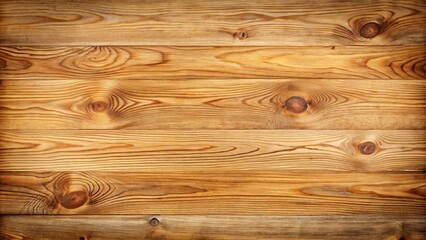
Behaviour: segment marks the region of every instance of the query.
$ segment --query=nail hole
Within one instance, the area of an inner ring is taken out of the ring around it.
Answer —
[[[289,98],[286,101],[284,105],[285,109],[291,112],[296,113],[301,113],[307,110],[308,105],[305,99],[302,98],[297,96],[293,96]]]
[[[153,226],[154,227],[159,225],[160,223],[160,221],[156,218],[152,218],[149,222],[151,226]]]
[[[365,155],[369,155],[375,152],[376,148],[376,147],[375,143],[374,143],[370,141],[366,141],[368,142],[361,143],[358,147],[358,148],[361,153],[361,154]]]
[[[234,38],[236,38],[240,40],[242,40],[248,38],[248,33],[245,31],[238,31],[240,32],[236,32],[234,35]]]
[[[83,236],[82,236],[78,239],[83,240],[87,240],[87,238]]]
[[[362,26],[360,30],[360,35],[365,38],[372,38],[378,35],[380,31],[380,25],[374,22],[369,22]]]

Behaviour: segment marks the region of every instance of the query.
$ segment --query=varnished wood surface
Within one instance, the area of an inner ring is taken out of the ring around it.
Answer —
[[[130,79],[166,79],[223,78],[231,79],[240,78],[273,78],[350,79],[424,79],[426,75],[426,58],[425,54],[426,46],[405,46],[393,47],[379,46],[299,47],[280,46],[276,47],[190,47],[136,46],[132,47],[124,46],[52,47],[0,47],[0,61],[1,79],[48,80],[58,80],[63,79],[74,80],[83,79],[87,80]]]
[[[425,2],[421,0],[411,0],[403,1],[387,0],[371,1],[365,0],[355,1],[338,1],[330,0],[314,1],[292,0],[288,1],[272,0],[264,1],[260,0],[250,1],[239,0],[225,1],[206,0],[202,1],[185,0],[177,1],[137,1],[133,0],[71,1],[43,1],[39,0],[29,1],[3,0],[1,4],[0,13],[2,17],[0,23],[0,44],[5,45],[151,45],[177,45],[181,46],[192,45],[299,45],[399,45],[424,44],[425,29],[421,27],[426,21]],[[363,36],[363,26],[370,23],[379,24],[377,36],[370,34]]]
[[[0,216],[0,237],[7,239],[55,239],[60,236],[64,239],[159,239],[246,239],[250,240],[267,239],[291,239],[298,240],[303,239],[358,240],[373,239],[377,240],[394,239],[418,240],[425,239],[425,233],[424,226],[426,222],[425,218],[398,218],[386,216],[362,216],[353,217],[335,216],[315,217],[309,216],[305,217],[299,216],[231,216],[227,215],[219,216],[146,215],[135,215],[103,216],[91,215],[85,216],[80,215],[76,216]],[[153,219],[158,219],[159,225],[151,225]]]
[[[265,171],[239,171],[158,172],[81,172],[2,172],[0,182],[0,214],[167,214],[200,215],[300,215],[308,216],[317,215],[332,215],[377,214],[393,216],[426,216],[426,189],[424,183],[426,179],[424,173],[363,173],[313,172]]]
[[[5,171],[118,171],[122,172],[143,171],[153,171],[157,172],[178,170],[183,171],[218,170],[289,170],[326,170],[371,172],[394,171],[426,171],[426,146],[425,131],[358,131],[268,130],[216,130],[212,131],[194,130],[157,130],[138,131],[134,130],[109,131],[89,130],[82,131],[36,130],[2,130],[0,134],[0,168]]]
[[[180,0],[143,1],[133,0],[2,0],[0,4],[0,239],[198,239],[347,239],[426,240],[426,27],[426,2],[422,0],[362,0],[358,1],[272,0]]]
[[[424,129],[426,125],[426,82],[422,80],[351,80],[271,79],[217,80],[101,80],[97,81],[75,80],[3,80],[0,89],[0,128],[5,129],[385,129]],[[299,113],[285,107],[285,103],[292,95],[306,99],[307,105],[306,111]]]

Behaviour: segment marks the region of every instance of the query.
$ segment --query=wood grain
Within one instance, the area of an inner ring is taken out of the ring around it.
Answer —
[[[0,237],[7,239],[57,239],[58,235],[63,239],[175,239],[244,239],[248,240],[267,239],[323,239],[334,240],[397,239],[415,240],[426,239],[426,220],[421,218],[398,218],[386,216],[353,216],[349,217],[339,216],[287,216],[283,217],[267,216],[222,216],[152,215],[123,215],[115,216],[80,215],[76,216],[0,216]],[[155,218],[159,220],[160,224],[156,226],[150,225],[150,221]]]
[[[0,9],[0,29],[1,35],[0,44],[5,45],[174,45],[294,45],[302,46],[311,45],[398,45],[423,44],[426,34],[423,26],[426,21],[426,6],[423,0],[394,1],[384,0],[373,1],[361,0],[356,2],[327,0],[317,1],[289,0],[285,1],[275,0],[264,1],[260,0],[251,1],[237,0],[220,1],[204,0],[195,2],[191,0],[169,1],[104,0],[100,1],[53,1],[29,0],[25,1],[3,0]],[[380,25],[380,34],[373,38],[363,38],[360,32],[363,26],[368,23],[376,23]]]
[[[407,129],[426,129],[426,81],[422,80],[315,80],[307,79],[281,80],[270,79],[218,80],[108,80],[96,81],[74,80],[3,80],[0,89],[0,128],[5,129]],[[284,105],[291,96],[300,96],[307,101],[307,110],[300,113],[294,113]]]
[[[426,45],[419,46],[381,47],[377,46],[307,47],[151,47],[120,47],[114,46],[78,47],[0,47],[0,79],[49,80],[76,80],[83,79],[87,80],[122,79],[159,79],[218,78],[269,78],[356,79],[426,79]]]
[[[317,215],[379,214],[393,216],[426,216],[426,198],[425,173],[348,173],[326,172],[317,173],[278,171],[237,171],[157,172],[97,172],[2,172],[0,180],[0,214],[171,214],[194,215],[300,215],[308,216]]]
[[[108,131],[95,130],[91,131],[27,130],[29,131],[0,131],[0,169],[7,171],[117,171],[125,172],[138,171],[164,171],[237,170],[319,170],[375,172],[380,171],[426,171],[426,131],[309,131],[295,130],[291,131],[259,130],[222,130],[210,131],[196,130],[188,131],[180,130],[170,131],[156,130],[138,131],[134,130]],[[361,147],[370,143],[371,147]],[[364,152],[366,148],[369,152]]]

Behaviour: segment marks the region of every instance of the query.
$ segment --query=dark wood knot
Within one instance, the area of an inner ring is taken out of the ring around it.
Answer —
[[[69,209],[74,209],[79,207],[83,205],[87,202],[88,198],[88,196],[85,191],[74,191],[76,192],[71,192],[65,195],[60,197],[59,201],[62,207]]]
[[[159,225],[160,223],[160,222],[157,218],[153,217],[155,218],[152,218],[149,222],[152,227],[155,227]]]
[[[360,30],[360,35],[365,38],[372,38],[376,36],[380,33],[380,25],[374,22],[369,22],[362,26]]]
[[[301,113],[307,110],[308,104],[305,99],[302,98],[297,96],[293,96],[289,98],[288,98],[285,103],[284,105],[285,109],[291,112],[296,113]]]
[[[240,40],[244,40],[244,39],[248,38],[248,32],[244,30],[240,31],[239,31],[235,33],[234,34],[234,38],[236,38]]]
[[[108,103],[107,103],[103,101],[95,101],[90,103],[90,108],[95,112],[103,112],[107,110],[108,108]]]
[[[365,155],[369,155],[375,152],[376,148],[376,144],[370,141],[366,141],[368,142],[364,142],[360,144],[359,144],[358,148],[361,154]]]

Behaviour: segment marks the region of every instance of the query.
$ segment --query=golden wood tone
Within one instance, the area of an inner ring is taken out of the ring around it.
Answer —
[[[234,0],[222,1],[206,0],[200,1],[188,0],[170,1],[104,0],[91,1],[37,0],[28,1],[2,0],[0,11],[2,18],[0,26],[0,44],[5,45],[159,45],[199,46],[204,45],[210,46],[227,45],[298,45],[302,46],[317,45],[409,45],[424,43],[426,32],[421,26],[426,22],[426,13],[423,0],[407,0],[403,1],[387,0],[368,0],[346,1],[324,0],[319,1],[285,0]]]
[[[138,171],[158,171],[238,170],[329,170],[371,172],[394,171],[426,171],[426,146],[425,133],[421,131],[353,131],[273,130],[217,130],[213,131],[199,130],[184,130],[112,131],[100,131],[86,130],[82,131],[22,130],[1,131],[1,157],[0,168],[9,171],[93,171],[97,170],[133,172]]]
[[[78,239],[335,239],[426,240],[426,27],[426,2],[422,0],[361,0],[357,1],[313,0],[143,0],[2,0],[0,4],[0,239]]]
[[[0,68],[2,72],[2,79],[12,79],[37,80],[83,79],[92,81],[96,79],[133,79],[137,80],[146,79],[162,79],[223,78],[302,78],[325,79],[330,78],[353,79],[422,79],[426,77],[426,65],[425,46],[375,47],[370,46],[360,47],[247,47],[127,47],[100,46],[96,47],[0,47]]]
[[[347,217],[343,216],[328,216],[324,217],[308,216],[232,216],[226,215],[222,216],[212,215],[208,216],[166,215],[124,215],[104,216],[100,217],[96,215],[78,216],[14,216],[0,217],[0,224],[3,228],[0,234],[4,238],[33,238],[38,239],[43,238],[54,239],[58,236],[62,236],[66,239],[233,239],[237,240],[244,239],[250,240],[267,239],[292,239],[296,240],[303,239],[359,240],[372,239],[422,239],[425,233],[424,228],[426,222],[424,218],[400,218],[379,215],[375,216],[364,215]],[[160,223],[154,226],[149,223],[156,218]]]
[[[99,81],[53,80],[19,80],[4,80],[0,88],[0,126],[4,129],[198,129],[381,129],[423,129],[426,125],[425,107],[426,103],[426,82],[422,80],[329,80],[306,80],[302,79],[288,80],[259,79],[247,80],[187,80],[183,81],[169,80],[105,80]]]
[[[298,172],[251,171],[212,171],[205,172],[178,172],[129,173],[123,171],[113,172],[3,172],[0,184],[0,214],[7,214],[173,214],[196,215],[210,214],[253,215],[324,215],[373,214],[378,213],[393,216],[426,216],[425,176],[421,173],[378,173]]]

